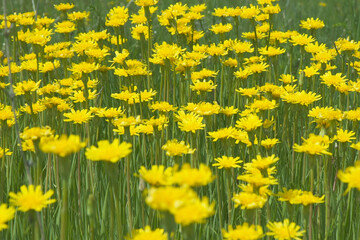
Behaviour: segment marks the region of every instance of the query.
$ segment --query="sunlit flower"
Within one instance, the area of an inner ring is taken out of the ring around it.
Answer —
[[[98,147],[92,146],[91,147],[86,149],[85,155],[89,160],[96,161],[106,161],[114,163],[118,162],[121,158],[123,158],[127,156],[132,152],[131,147],[132,146],[130,143],[124,142],[123,141],[120,145],[118,139],[116,139],[111,143],[107,140],[98,141],[97,146],[98,144]]]
[[[266,235],[272,236],[276,239],[283,240],[290,240],[292,239],[297,240],[301,240],[304,233],[305,233],[305,229],[300,231],[300,226],[296,225],[296,223],[292,222],[290,224],[289,219],[286,219],[282,222],[270,222],[267,224],[267,228],[271,231],[266,233],[268,234]]]
[[[45,193],[42,192],[40,185],[36,186],[32,185],[26,186],[24,185],[20,187],[20,192],[16,193],[12,192],[9,193],[10,199],[10,204],[18,207],[18,210],[25,212],[32,210],[39,212],[48,205],[53,203],[57,200],[53,199],[48,199],[54,194],[53,190],[50,190]]]

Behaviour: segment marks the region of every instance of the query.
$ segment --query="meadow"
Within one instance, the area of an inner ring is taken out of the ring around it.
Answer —
[[[100,1],[0,0],[0,239],[103,239],[158,240],[222,239],[230,240],[273,239],[317,239],[360,240],[360,41],[360,3],[356,0],[338,1],[244,0],[173,1],[167,0]]]

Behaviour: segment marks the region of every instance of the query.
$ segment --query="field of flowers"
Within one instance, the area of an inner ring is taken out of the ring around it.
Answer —
[[[339,1],[290,1],[286,0],[204,1],[206,2],[142,0],[108,2],[99,0],[50,3],[46,1],[0,0],[0,41],[0,239],[83,239],[172,240],[215,239],[238,240],[265,239],[345,239],[358,240],[360,236],[360,41],[360,5],[357,0]]]

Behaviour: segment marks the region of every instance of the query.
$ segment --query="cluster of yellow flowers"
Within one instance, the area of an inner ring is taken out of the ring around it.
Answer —
[[[206,4],[188,5],[180,1],[159,11],[158,0],[135,0],[127,5],[113,6],[103,19],[104,29],[91,30],[93,13],[86,11],[72,11],[77,7],[69,2],[53,5],[60,15],[56,19],[29,12],[0,15],[0,29],[10,28],[11,55],[0,49],[0,178],[22,176],[11,162],[22,153],[29,185],[21,185],[19,193],[10,192],[20,181],[8,181],[10,205],[0,204],[0,231],[7,228],[17,211],[39,212],[50,204],[62,204],[48,211],[58,211],[61,221],[59,235],[62,240],[74,235],[67,232],[68,221],[89,230],[91,237],[96,236],[93,224],[109,212],[110,240],[115,235],[129,239],[174,239],[181,234],[184,239],[197,239],[192,233],[199,223],[212,225],[199,239],[259,239],[267,235],[279,239],[301,239],[307,230],[311,239],[317,221],[319,236],[331,239],[330,226],[335,225],[330,216],[337,209],[353,209],[340,196],[354,188],[360,190],[360,161],[355,161],[360,155],[360,109],[358,105],[360,89],[360,43],[349,38],[338,38],[331,47],[318,41],[316,35],[325,25],[323,20],[311,18],[300,21],[299,30],[278,30],[276,18],[282,7],[274,0],[257,0],[255,5],[210,8]],[[334,180],[332,189],[339,196],[336,202],[330,195],[330,178],[349,184],[346,190]],[[89,216],[88,226],[76,217],[68,217],[68,213]],[[97,195],[95,215],[90,197],[86,203],[88,193]],[[142,218],[142,227],[132,216],[135,211]],[[275,208],[292,210],[280,216]],[[56,190],[56,199],[50,199],[54,194],[53,190],[42,192],[42,188]],[[314,214],[313,205],[320,203],[318,213]],[[67,193],[78,194],[76,203]],[[40,222],[52,215],[38,216]],[[323,212],[327,213],[324,218],[318,216]],[[104,169],[110,177],[104,178]],[[1,191],[0,200],[6,199]],[[73,181],[71,173],[78,175]],[[126,198],[122,196],[126,186]],[[85,181],[87,189],[81,187]]]

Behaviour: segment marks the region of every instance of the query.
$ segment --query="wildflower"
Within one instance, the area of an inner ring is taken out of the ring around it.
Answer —
[[[275,155],[273,155],[266,157],[262,157],[261,155],[257,155],[256,159],[252,159],[251,163],[247,163],[247,165],[250,164],[252,165],[250,166],[261,170],[263,169],[266,169],[272,164],[276,163],[279,159],[278,157],[275,157]]]
[[[188,105],[184,107],[184,109],[202,116],[207,116],[215,114],[218,114],[220,110],[220,106],[215,101],[213,104],[208,102],[201,102],[196,104],[192,103],[188,103]]]
[[[76,26],[73,22],[69,21],[64,21],[62,22],[56,23],[55,26],[55,32],[62,33],[68,33],[72,32],[76,30]]]
[[[341,181],[345,183],[348,183],[348,186],[345,192],[345,194],[349,192],[352,188],[357,188],[360,192],[360,161],[356,161],[354,166],[351,166],[345,169],[345,171],[339,170],[337,176],[340,180]]]
[[[258,95],[258,91],[259,93],[258,88],[257,90],[254,86],[253,88],[241,88],[234,90],[237,92],[241,93],[242,96],[245,96],[250,98],[254,96]]]
[[[84,12],[78,12],[80,11],[76,12],[75,11],[71,13],[67,13],[68,19],[72,21],[77,21],[84,20],[82,19],[88,20],[90,13],[91,12],[82,11]]]
[[[355,149],[359,151],[360,151],[360,142],[356,142],[358,143],[351,144],[350,147]]]
[[[288,84],[293,83],[297,81],[293,75],[289,74],[282,74],[280,77],[279,81],[283,82],[284,84]]]
[[[203,119],[204,118],[194,113],[186,113],[183,111],[179,111],[178,113],[174,115],[177,120],[179,121],[178,124],[178,125],[181,130],[182,131],[195,133],[196,130],[200,130],[204,128],[205,126],[206,125],[202,123]]]
[[[85,147],[85,143],[81,141],[79,136],[75,135],[70,135],[69,137],[65,135],[63,135],[59,138],[49,138],[44,141],[40,142],[40,150],[46,153],[53,153],[63,158],[71,154],[78,152],[81,148]]]
[[[259,225],[250,225],[246,222],[242,225],[237,225],[235,229],[232,228],[232,226],[229,226],[229,230],[227,232],[224,228],[222,231],[224,239],[225,240],[254,240],[262,238],[264,234],[263,235],[263,230],[261,226]]]
[[[268,138],[261,141],[261,146],[266,147],[264,148],[269,149],[273,147],[278,143],[279,143],[279,140],[276,138]]]
[[[305,191],[302,192],[302,193],[298,195],[291,199],[289,200],[290,204],[301,204],[305,206],[309,205],[310,204],[320,203],[324,203],[324,195],[321,197],[314,196],[311,192]]]
[[[148,194],[145,199],[146,203],[152,208],[157,210],[166,211],[172,211],[178,207],[197,197],[195,192],[192,189],[185,187],[180,188],[171,186],[163,186],[161,187],[151,187],[148,192]]]
[[[149,107],[152,111],[156,111],[157,110],[161,112],[165,112],[176,111],[177,108],[165,101],[159,102],[158,101],[156,102],[151,104]]]
[[[31,139],[32,140],[37,140],[43,137],[48,137],[53,135],[54,134],[54,130],[53,130],[48,126],[44,126],[46,127],[32,127],[34,128],[25,127],[24,131],[21,133],[20,134],[20,138],[23,140]]]
[[[260,73],[266,71],[269,66],[268,64],[264,63],[254,63],[247,66],[247,67],[250,72],[255,73]]]
[[[7,207],[7,205],[5,204],[1,204],[0,207],[0,233],[3,229],[7,229],[8,227],[6,223],[14,218],[15,213],[15,209],[12,207]]]
[[[305,106],[312,104],[312,103],[321,99],[321,96],[313,92],[309,92],[301,91],[302,92],[286,93],[281,96],[281,97],[283,101],[293,104],[299,104]]]
[[[235,157],[222,156],[214,159],[217,163],[212,164],[212,166],[216,166],[220,169],[224,168],[228,170],[228,169],[233,168],[240,168],[241,166],[237,164],[239,164],[244,161],[238,159],[241,159],[238,157],[233,158]]]
[[[166,168],[162,165],[154,165],[148,170],[143,166],[141,166],[139,172],[141,178],[148,183],[153,186],[160,186],[169,185],[173,182],[171,182],[171,178],[173,173],[173,168],[170,167],[165,169]]]
[[[337,109],[336,110],[332,107],[321,107],[321,108],[317,106],[317,107],[311,109],[309,112],[308,116],[311,117],[315,118],[319,120],[323,120],[328,121],[336,120],[341,121],[343,118],[343,114],[341,110]]]
[[[218,24],[212,25],[210,29],[208,29],[216,34],[221,34],[229,32],[232,30],[232,25],[230,24],[225,24],[225,25],[221,23]]]
[[[39,88],[41,81],[40,79],[38,82],[36,82],[32,80],[26,80],[28,81],[24,81],[17,83],[14,87],[14,93],[17,95],[24,95],[28,93],[36,91]]]
[[[259,11],[258,6],[253,6],[251,3],[249,7],[244,6],[242,7],[241,8],[241,12],[240,17],[244,19],[251,19],[257,16],[260,12],[260,9]]]
[[[122,142],[120,145],[118,139],[116,139],[111,143],[107,140],[98,141],[97,146],[98,144],[98,147],[92,146],[91,147],[86,149],[85,155],[89,160],[96,161],[106,161],[114,163],[118,162],[121,158],[123,158],[127,156],[131,153],[131,144],[126,142]]]
[[[183,226],[187,226],[194,223],[203,223],[205,218],[207,218],[213,215],[214,213],[214,208],[215,204],[214,203],[210,204],[208,198],[204,196],[201,200],[197,198],[194,199],[185,203],[185,204],[178,207],[174,210],[172,212],[174,216],[175,220],[175,222],[182,225]]]
[[[262,208],[266,202],[267,201],[267,197],[265,196],[259,195],[255,193],[245,192],[241,192],[238,194],[234,194],[233,198],[232,199],[235,203],[235,207],[241,206],[241,209],[251,209]]]
[[[299,35],[295,35],[291,36],[290,42],[293,43],[294,46],[298,45],[302,46],[306,45],[315,41],[315,39],[313,37],[306,34],[297,34]]]
[[[118,6],[113,8],[112,8],[107,15],[105,24],[106,26],[117,27],[124,26],[127,21],[129,16],[128,12],[128,8],[126,8],[123,6]]]
[[[169,156],[181,156],[184,154],[192,154],[194,153],[196,149],[192,149],[191,150],[190,145],[186,145],[184,141],[179,142],[177,139],[172,139],[174,140],[169,140],[162,146],[162,150],[166,151],[166,155]]]
[[[233,106],[226,106],[228,107],[221,108],[219,112],[220,113],[221,113],[229,117],[230,116],[232,116],[238,113],[239,111],[238,109]]]
[[[259,53],[263,55],[267,55],[267,56],[271,57],[275,56],[280,55],[285,52],[285,49],[277,48],[271,46],[267,47],[259,48]]]
[[[181,170],[174,172],[172,179],[172,182],[181,186],[195,187],[198,186],[204,186],[208,184],[213,181],[215,177],[213,176],[211,171],[209,167],[208,166],[204,164],[200,164],[200,165],[199,169],[193,168],[190,167],[190,164],[186,163],[184,165],[183,163]]]
[[[77,110],[71,109],[71,112],[69,113],[64,113],[64,116],[68,118],[68,119],[63,120],[66,122],[72,122],[76,124],[78,124],[87,123],[93,116],[90,111],[89,111],[85,109],[81,110]]]
[[[293,239],[297,240],[301,240],[303,235],[305,232],[305,230],[298,231],[300,230],[300,226],[296,225],[296,223],[292,222],[290,224],[289,219],[285,219],[284,222],[270,222],[267,224],[267,228],[271,231],[266,233],[268,234],[266,235],[272,236],[276,239],[283,240],[289,240]]]
[[[61,3],[57,5],[54,5],[55,9],[58,11],[66,11],[71,9],[74,8],[74,4],[68,3]]]
[[[323,21],[318,19],[310,18],[305,19],[307,20],[301,20],[300,27],[304,29],[311,30],[315,30],[323,28],[325,25]]]
[[[254,130],[259,127],[263,125],[263,121],[255,114],[249,114],[249,115],[240,119],[236,121],[236,127],[243,129],[248,132]]]
[[[214,85],[214,84],[212,80],[208,81],[202,81],[196,80],[196,81],[192,83],[195,84],[190,86],[191,90],[196,91],[199,96],[201,92],[210,92],[215,89],[216,89],[217,85]]]
[[[342,143],[348,142],[352,142],[350,141],[357,138],[353,137],[355,134],[355,132],[341,129],[339,129],[337,130],[337,134],[338,135],[334,136],[334,140],[337,140],[339,142],[344,142]]]
[[[36,186],[32,185],[26,186],[24,185],[20,187],[20,192],[16,193],[12,192],[9,193],[10,199],[10,204],[14,206],[17,206],[20,211],[26,212],[30,210],[34,210],[38,212],[40,212],[42,209],[48,207],[46,206],[53,203],[57,200],[53,199],[48,199],[54,194],[53,190],[50,190],[43,194],[40,185]]]
[[[143,240],[147,239],[152,240],[167,240],[167,235],[164,231],[164,229],[156,228],[158,229],[152,230],[151,230],[150,226],[145,226],[145,228],[143,229],[138,229],[132,232],[132,238],[125,238],[128,240]]]
[[[310,139],[303,139],[304,141],[302,145],[299,145],[295,143],[293,147],[295,152],[303,152],[307,154],[314,155],[319,155],[323,154],[327,155],[331,155],[333,154],[327,151],[329,146],[329,144],[322,141],[318,141],[320,140],[313,137],[308,138]]]
[[[325,75],[320,76],[322,83],[323,83],[330,87],[330,86],[334,86],[335,87],[346,82],[345,76],[342,77],[341,75],[343,74],[339,73],[332,75],[330,71],[329,71],[324,74]]]

